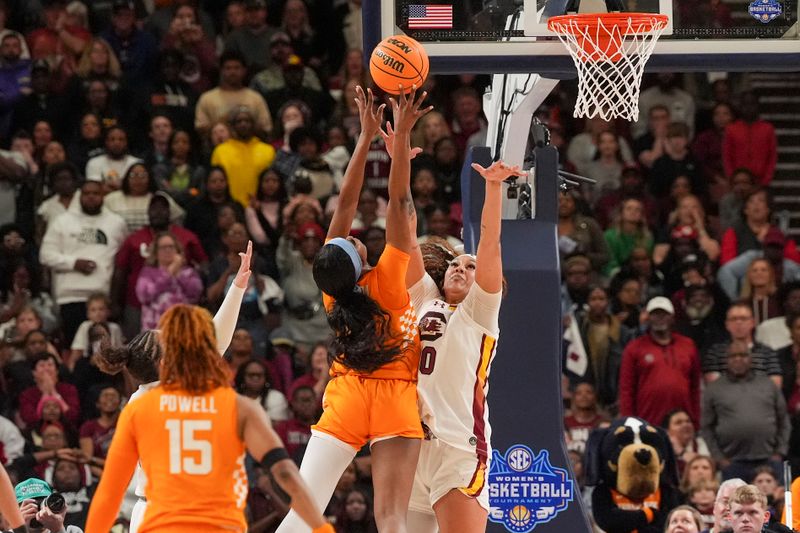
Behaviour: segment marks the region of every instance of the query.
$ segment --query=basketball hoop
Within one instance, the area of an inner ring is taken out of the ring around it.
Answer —
[[[644,69],[658,39],[668,24],[668,15],[643,13],[616,13],[597,13],[575,14],[552,17],[548,20],[548,28],[557,34],[570,53],[578,71],[579,92],[574,112],[574,117],[590,117],[599,116],[605,120],[621,117],[631,121],[638,120],[638,105],[641,82]]]

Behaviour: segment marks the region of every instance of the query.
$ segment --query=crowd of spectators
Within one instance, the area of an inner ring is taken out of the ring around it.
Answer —
[[[134,387],[128,377],[102,374],[94,358],[104,344],[116,345],[157,324],[162,311],[180,301],[217,309],[229,288],[249,239],[255,243],[254,272],[226,358],[236,390],[261,402],[291,455],[299,461],[321,408],[321,396],[328,379],[328,325],[310,264],[322,243],[359,125],[355,86],[372,87],[361,49],[361,0],[232,0],[221,2],[182,0],[40,1],[0,0],[0,366],[0,458],[16,481],[65,494],[67,526],[82,527],[120,411]],[[639,121],[631,125],[571,119],[574,84],[564,83],[536,113],[550,129],[564,167],[597,180],[597,184],[560,196],[558,232],[563,274],[564,329],[576,328],[588,365],[578,374],[565,364],[566,429],[577,462],[589,430],[616,415],[637,415],[668,429],[683,471],[686,500],[707,515],[719,476],[753,479],[793,453],[800,402],[797,365],[800,343],[800,251],[773,221],[768,187],[776,167],[775,128],[759,118],[757,96],[746,91],[746,77],[709,80],[664,74],[645,81]],[[488,76],[431,76],[425,85],[435,110],[418,122],[412,142],[423,151],[415,158],[411,177],[420,240],[441,239],[460,245],[462,160],[468,147],[486,144],[481,98]],[[385,245],[385,213],[390,160],[380,135],[371,145],[355,227],[374,263]],[[369,452],[363,451],[343,477],[325,513],[341,532],[373,532]],[[272,532],[288,509],[268,475],[249,461],[248,518],[253,532]]]

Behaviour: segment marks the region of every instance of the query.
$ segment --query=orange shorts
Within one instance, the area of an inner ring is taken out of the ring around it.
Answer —
[[[423,434],[417,404],[417,392],[416,383],[404,380],[367,378],[351,374],[335,376],[326,386],[323,402],[324,411],[318,423],[311,428],[326,433],[348,444],[357,450],[369,442],[394,437],[401,437],[423,439]]]

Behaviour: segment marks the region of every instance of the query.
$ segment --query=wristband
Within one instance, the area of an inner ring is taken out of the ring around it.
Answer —
[[[276,463],[286,459],[291,459],[284,447],[278,447],[271,450],[264,455],[260,463],[264,467],[269,471]]]
[[[315,529],[313,529],[312,533],[335,533],[335,530],[332,524],[328,523],[323,524],[325,525],[319,527]]]

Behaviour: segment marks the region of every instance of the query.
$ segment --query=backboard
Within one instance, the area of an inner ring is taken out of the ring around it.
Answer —
[[[435,73],[537,73],[559,77],[574,75],[574,66],[563,45],[547,28],[548,17],[565,14],[569,0],[375,0],[363,2],[365,50],[370,51],[382,38],[403,32],[423,43],[431,59],[431,70]],[[798,29],[798,0],[628,0],[622,2],[628,11],[669,14],[671,23],[659,41],[647,66],[647,71],[689,72],[696,71],[800,71],[800,33]],[[606,12],[605,1],[583,0],[580,4],[580,12]]]

